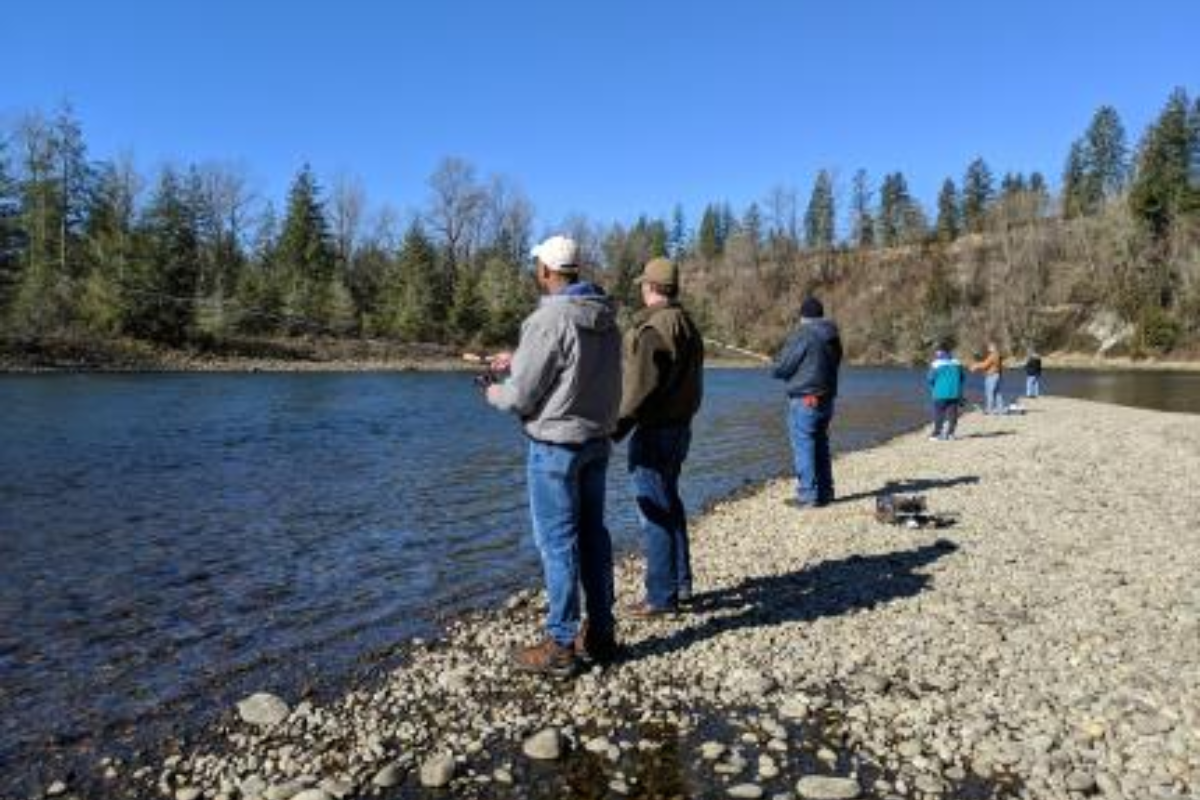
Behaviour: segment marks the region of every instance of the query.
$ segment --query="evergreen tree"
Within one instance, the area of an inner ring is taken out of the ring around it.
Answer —
[[[173,169],[168,167],[163,172],[141,222],[141,253],[130,291],[130,318],[125,326],[136,336],[172,345],[180,345],[186,340],[194,318],[195,297],[200,271],[199,239],[193,209],[189,207],[187,190],[184,182]]]
[[[1128,171],[1128,150],[1125,131],[1118,114],[1114,108],[1104,105],[1096,111],[1084,137],[1084,152],[1090,192],[1089,200],[1096,202],[1103,198],[1110,198],[1119,194],[1124,188]]]
[[[1091,193],[1089,187],[1084,142],[1078,139],[1071,145],[1063,174],[1062,204],[1064,217],[1073,218],[1089,213],[1089,197]]]
[[[807,246],[814,249],[829,249],[833,246],[835,234],[835,204],[831,177],[827,171],[822,168],[816,177],[805,216],[805,238]]]
[[[648,221],[643,217],[639,222],[639,227],[644,230],[648,243],[648,258],[667,257],[669,236],[666,224],[661,220]]]
[[[711,260],[716,259],[721,253],[723,249],[723,242],[720,229],[720,213],[714,205],[710,204],[705,207],[701,221],[698,244],[700,253],[704,258]]]
[[[285,310],[294,330],[328,328],[332,323],[335,295],[335,269],[336,257],[319,188],[311,168],[306,163],[297,175],[290,189],[287,212],[275,254],[280,269],[287,277],[287,293],[285,297]]]
[[[668,254],[671,259],[680,260],[687,252],[689,236],[683,209],[681,205],[676,204],[672,216],[671,230],[668,241]]]
[[[479,276],[470,264],[464,262],[458,266],[455,277],[453,299],[448,318],[451,335],[459,341],[470,341],[477,338],[481,332],[485,319],[485,308],[479,290]]]
[[[721,243],[722,252],[730,237],[737,233],[738,227],[738,222],[733,212],[731,205],[727,202],[723,202],[720,207],[719,222],[719,239]]]
[[[23,250],[24,236],[20,223],[20,194],[18,184],[12,172],[7,150],[7,143],[0,138],[0,321],[15,295],[20,280]]]
[[[952,179],[948,178],[944,181],[938,196],[937,207],[936,233],[938,240],[948,244],[958,238],[961,229],[959,216],[960,210],[960,201],[957,189]]]
[[[756,202],[752,202],[747,208],[740,224],[741,232],[756,250],[762,244],[763,226],[761,209]]]
[[[514,344],[518,338],[521,322],[532,306],[533,298],[529,290],[530,284],[523,279],[523,273],[517,264],[498,257],[491,257],[485,265],[480,280],[479,291],[483,301],[486,319],[483,330],[483,337],[488,343],[503,344]]]
[[[1027,191],[1026,182],[1024,176],[1020,173],[1006,172],[1001,181],[1001,197],[1006,200],[1010,201],[1022,195]]]
[[[852,240],[858,248],[871,248],[875,242],[875,222],[871,212],[872,202],[872,193],[865,170],[859,169],[855,174],[853,181],[852,196]]]
[[[20,228],[25,232],[24,261],[10,316],[17,331],[31,335],[42,335],[69,330],[77,319],[78,281],[83,273],[81,229],[90,185],[90,172],[81,130],[69,107],[65,106],[52,122],[34,114],[23,120],[18,133],[22,158]]]
[[[1129,202],[1133,214],[1157,238],[1165,237],[1180,214],[1194,208],[1200,195],[1200,187],[1188,180],[1194,176],[1198,135],[1192,124],[1187,93],[1178,88],[1170,97],[1165,108],[1146,132],[1140,146],[1135,177],[1131,188]]]
[[[1041,172],[1035,171],[1029,176],[1028,187],[1028,191],[1033,200],[1034,206],[1033,210],[1036,217],[1041,217],[1045,215],[1049,202],[1049,191],[1044,177]]]
[[[880,206],[878,228],[880,243],[886,247],[896,246],[911,238],[910,226],[913,221],[912,207],[913,203],[906,181],[902,173],[896,172],[885,176],[880,192]]]
[[[86,249],[87,274],[80,312],[85,327],[102,334],[118,334],[129,314],[126,293],[134,268],[136,254],[134,241],[137,180],[131,166],[118,167],[110,162],[97,167],[95,189],[90,198],[84,229]]]
[[[983,231],[987,214],[994,195],[992,174],[983,158],[976,158],[968,167],[964,177],[962,193],[962,217],[964,228],[969,232],[978,233]]]
[[[283,327],[285,298],[287,291],[287,280],[280,267],[276,257],[279,233],[279,224],[274,205],[268,201],[259,217],[253,239],[248,263],[239,276],[235,297],[237,311],[236,328],[246,333],[260,334],[280,331]]]
[[[413,223],[406,232],[396,264],[396,273],[385,290],[382,304],[380,331],[397,336],[406,341],[427,341],[437,336],[440,317],[438,311],[436,290],[439,268],[436,249],[418,222]]]

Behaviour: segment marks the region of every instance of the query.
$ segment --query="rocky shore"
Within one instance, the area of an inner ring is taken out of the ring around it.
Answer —
[[[627,651],[618,663],[561,683],[519,675],[505,661],[509,649],[538,636],[542,598],[533,590],[512,598],[504,608],[455,622],[438,641],[414,643],[408,660],[379,684],[321,705],[263,694],[240,703],[200,746],[186,747],[153,766],[104,761],[96,770],[133,794],[186,799],[324,800],[349,797],[612,798],[1122,798],[1135,799],[1200,797],[1200,418],[1053,398],[1037,401],[1024,417],[966,417],[957,442],[928,441],[922,432],[838,460],[834,468],[842,500],[824,510],[800,511],[784,505],[791,487],[782,481],[716,507],[695,522],[693,559],[700,593],[686,613],[620,628]],[[949,528],[909,528],[880,524],[872,513],[881,490],[924,494],[932,512],[956,515]],[[638,597],[638,563],[620,568],[619,597]],[[48,789],[51,795],[87,794],[65,781]]]

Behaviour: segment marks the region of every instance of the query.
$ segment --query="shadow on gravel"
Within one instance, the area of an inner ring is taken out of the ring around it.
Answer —
[[[1015,435],[1015,431],[991,431],[989,432],[984,432],[959,435],[957,438],[961,440],[976,439],[989,439]]]
[[[768,627],[789,622],[804,622],[871,608],[896,600],[914,596],[929,588],[930,578],[918,570],[957,550],[958,546],[949,540],[941,539],[934,543],[910,550],[826,561],[790,574],[750,578],[735,587],[696,595],[690,607],[696,613],[731,612],[717,614],[697,626],[683,628],[663,637],[653,638],[629,647],[625,656],[631,660],[652,655],[669,653],[731,630]]]
[[[926,492],[933,490],[961,485],[971,485],[980,483],[980,477],[973,475],[966,475],[952,478],[938,479],[909,479],[897,481],[890,481],[878,490],[859,493],[838,497],[832,502],[836,505],[891,494],[910,494]]]

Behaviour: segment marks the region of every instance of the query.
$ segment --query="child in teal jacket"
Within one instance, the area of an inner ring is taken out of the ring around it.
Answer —
[[[963,398],[966,371],[963,366],[948,349],[942,349],[937,351],[931,364],[927,379],[933,402],[933,429],[930,439],[943,441],[953,439],[955,435],[959,408]]]

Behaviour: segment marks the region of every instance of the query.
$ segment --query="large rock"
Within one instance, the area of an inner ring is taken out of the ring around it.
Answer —
[[[555,760],[561,757],[562,751],[562,742],[561,735],[557,728],[550,727],[543,730],[526,739],[523,745],[523,751],[529,758],[537,760]]]
[[[335,800],[333,796],[324,790],[319,788],[309,788],[293,796],[292,800]]]
[[[290,711],[288,705],[277,696],[265,692],[254,694],[244,699],[237,704],[237,708],[240,718],[248,724],[259,726],[273,726],[286,719]]]
[[[427,788],[440,788],[449,784],[454,777],[456,766],[453,756],[449,754],[438,754],[426,760],[420,765],[419,776],[421,785]]]
[[[402,773],[399,765],[394,763],[386,765],[377,771],[373,777],[371,783],[375,786],[383,788],[389,788],[398,785],[402,779]]]
[[[854,800],[860,796],[861,788],[855,779],[824,776],[805,776],[798,781],[796,789],[801,798],[808,800]]]

